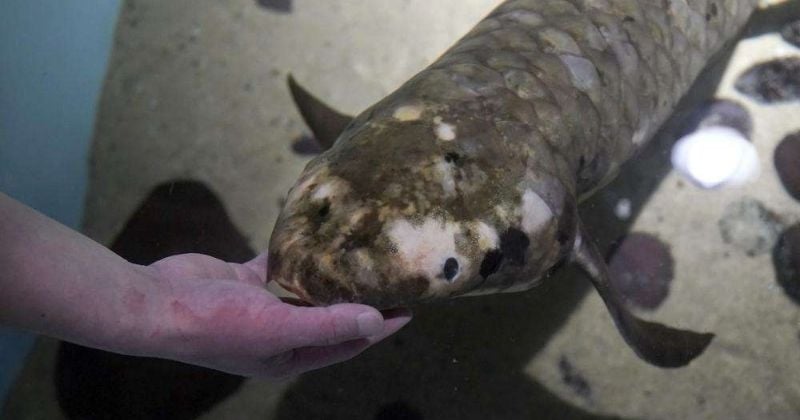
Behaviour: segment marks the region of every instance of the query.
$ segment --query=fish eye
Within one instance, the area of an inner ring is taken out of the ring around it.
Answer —
[[[451,281],[457,276],[459,269],[459,265],[456,259],[451,257],[447,259],[444,265],[443,272],[444,276],[447,281]]]

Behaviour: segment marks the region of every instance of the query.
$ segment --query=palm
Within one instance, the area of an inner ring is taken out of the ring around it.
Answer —
[[[164,318],[166,326],[159,334],[168,353],[165,357],[248,376],[280,377],[318,368],[351,358],[378,341],[395,332],[411,319],[407,311],[385,312],[383,322],[375,309],[363,305],[341,304],[322,308],[300,307],[283,302],[264,288],[267,264],[265,255],[243,264],[228,263],[206,255],[186,254],[162,259],[149,267],[167,289]],[[359,324],[358,315],[367,313]]]

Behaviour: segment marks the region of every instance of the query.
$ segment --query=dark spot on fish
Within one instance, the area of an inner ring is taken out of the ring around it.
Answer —
[[[736,130],[746,138],[750,139],[753,126],[752,119],[749,112],[739,103],[731,100],[723,99],[721,100],[715,99],[710,102],[706,103],[698,108],[693,114],[689,121],[685,125],[685,130],[680,135],[686,135],[695,131],[701,128],[717,126],[721,126],[731,128]]]
[[[735,246],[751,257],[768,253],[774,245],[782,228],[781,221],[775,213],[765,207],[760,201],[750,198],[744,198],[730,204],[726,207],[718,224],[722,238],[725,243]]]
[[[771,103],[797,100],[800,96],[800,57],[789,57],[770,61],[753,66],[736,80],[735,86],[738,91],[758,101],[765,103]]]
[[[313,229],[316,231],[327,221],[330,214],[330,204],[329,200],[325,199],[321,204],[314,203],[310,207],[306,215],[313,225]]]
[[[445,156],[445,161],[449,163],[451,163],[455,165],[459,165],[461,162],[461,157],[458,153],[454,152],[448,152]]]
[[[781,235],[772,253],[772,258],[775,269],[777,281],[787,295],[798,304],[800,304],[800,224],[796,224],[784,231]]]
[[[796,200],[800,200],[800,131],[788,136],[783,139],[774,152],[774,163],[776,170],[783,185],[787,192]]]
[[[585,399],[590,398],[592,392],[591,387],[585,377],[579,373],[567,358],[566,356],[562,355],[558,363],[558,366],[562,381],[579,396]]]
[[[380,408],[374,417],[375,420],[422,420],[423,417],[420,411],[412,407],[407,403],[403,401],[398,401],[384,405]]]
[[[443,272],[444,276],[447,281],[451,281],[455,278],[459,271],[459,265],[456,259],[451,257],[447,259],[445,263],[443,268]]]
[[[291,13],[292,9],[292,0],[257,0],[256,3],[260,6],[267,9],[278,12],[285,13]]]
[[[669,247],[656,237],[648,234],[640,233],[633,233],[622,238],[612,249],[608,266],[611,281],[615,289],[629,302],[641,308],[653,310],[659,307],[667,297],[669,293],[670,284],[674,276],[674,262]]]
[[[508,259],[511,264],[520,265],[524,265],[527,250],[530,244],[530,240],[525,233],[515,228],[510,228],[500,236],[500,251],[504,257]]]
[[[494,249],[487,252],[483,259],[481,263],[479,272],[481,276],[485,279],[491,275],[498,271],[503,259],[503,254],[498,249]]]
[[[330,203],[326,200],[323,205],[318,211],[317,214],[318,218],[325,220],[324,219],[329,215],[330,211]]]
[[[301,135],[301,136],[292,141],[291,147],[294,152],[300,155],[306,156],[310,156],[320,154],[323,150],[321,146],[315,138],[311,136],[307,135]]]
[[[710,21],[718,15],[718,8],[716,4],[717,3],[710,2],[712,3],[709,3],[705,17],[705,21]]]
[[[634,18],[631,16],[626,16],[623,18],[623,22],[628,23],[630,23],[635,22],[635,18]]]
[[[800,47],[800,20],[788,24],[784,26],[781,31],[781,35],[784,40],[789,43],[795,46]]]

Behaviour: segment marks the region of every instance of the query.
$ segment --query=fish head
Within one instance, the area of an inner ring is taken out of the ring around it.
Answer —
[[[467,139],[450,139],[450,131],[442,133],[441,119],[434,117],[399,123],[396,118],[377,119],[373,116],[368,123],[351,125],[333,147],[309,163],[288,195],[270,240],[269,277],[305,301],[317,305],[350,302],[365,303],[382,309],[457,296],[527,289],[564,256],[574,232],[575,218],[568,215],[565,188],[554,177],[536,177],[530,172],[528,155],[502,139],[496,130],[471,133],[454,121],[452,129],[461,128]]]

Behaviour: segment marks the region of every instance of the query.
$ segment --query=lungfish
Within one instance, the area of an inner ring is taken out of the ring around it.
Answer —
[[[621,166],[646,144],[715,53],[736,36],[757,6],[757,0],[509,0],[499,6],[438,59],[386,97],[353,118],[332,111],[290,80],[290,86],[308,124],[328,149],[310,162],[289,192],[269,243],[269,277],[314,306],[356,301],[383,309],[461,296],[529,290],[563,263],[576,263],[593,283],[626,343],[645,361],[661,367],[682,367],[703,352],[714,335],[678,329],[639,319],[629,312],[610,282],[607,267],[578,216],[577,203],[611,180]]]

